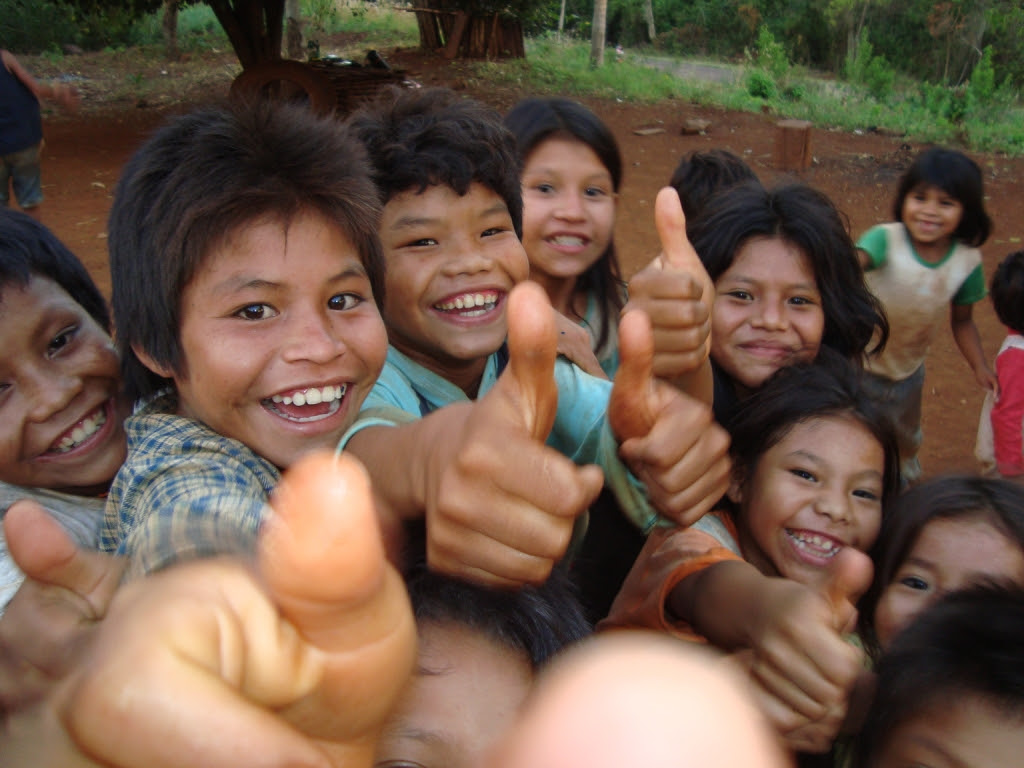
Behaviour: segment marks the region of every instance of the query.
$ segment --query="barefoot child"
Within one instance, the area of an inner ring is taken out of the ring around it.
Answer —
[[[377,233],[379,206],[359,144],[342,128],[299,107],[277,105],[208,109],[175,119],[147,142],[127,164],[114,200],[109,227],[114,311],[128,395],[145,403],[127,422],[128,457],[108,497],[101,548],[130,556],[129,576],[141,575],[183,559],[251,551],[267,497],[285,468],[311,449],[333,449],[375,381],[386,352],[385,332],[375,301],[380,294],[383,267]]]
[[[384,206],[380,233],[387,263],[384,314],[390,342],[387,365],[344,444],[368,465],[384,508],[398,519],[426,516],[430,566],[506,585],[544,581],[553,563],[564,556],[576,518],[593,500],[604,481],[614,491],[625,513],[643,530],[655,524],[659,511],[671,520],[690,521],[706,510],[705,497],[723,489],[725,437],[711,425],[708,411],[665,384],[650,380],[651,334],[640,312],[624,318],[619,340],[631,338],[632,366],[625,353],[615,384],[587,375],[564,359],[554,362],[554,318],[537,285],[512,289],[527,277],[528,263],[518,236],[521,226],[521,187],[512,138],[492,111],[446,90],[395,92],[350,119],[352,127],[367,146]],[[520,442],[488,414],[500,408],[514,413],[543,399],[552,405],[543,418],[527,420],[528,440]],[[437,434],[435,415],[455,403],[468,419],[458,434]],[[495,472],[504,502],[480,505],[480,469]],[[518,390],[492,390],[506,364]],[[474,452],[463,449],[466,439],[481,440]],[[552,450],[539,452],[534,444],[545,439]],[[453,477],[460,492],[443,491]],[[637,470],[635,478],[626,471],[624,460]]]
[[[0,345],[3,349],[0,367],[0,516],[15,500],[27,498],[40,502],[81,547],[96,547],[106,491],[125,457],[125,435],[121,424],[128,410],[121,394],[119,360],[109,333],[110,324],[106,303],[83,265],[49,230],[27,215],[0,208]],[[0,615],[23,579],[20,572],[8,558],[5,539],[0,532]]]
[[[892,333],[885,350],[868,358],[867,365],[876,395],[884,400],[899,430],[902,476],[906,484],[916,481],[922,472],[917,456],[921,441],[921,405],[927,352],[944,316],[948,311],[954,339],[980,386],[995,391],[998,379],[988,366],[972,314],[972,305],[986,296],[979,246],[987,240],[992,224],[985,209],[982,174],[977,164],[959,151],[934,148],[921,153],[901,179],[893,205],[893,222],[872,228],[858,239],[868,286],[884,307]]]

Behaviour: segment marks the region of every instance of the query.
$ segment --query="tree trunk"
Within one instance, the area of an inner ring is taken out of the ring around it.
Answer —
[[[285,0],[286,37],[287,45],[286,55],[290,59],[298,60],[304,58],[303,28],[301,17],[300,0]]]
[[[162,33],[165,45],[165,55],[169,60],[176,61],[180,58],[180,52],[178,47],[177,28],[179,5],[180,0],[163,0],[162,19]]]
[[[590,60],[593,67],[598,67],[603,66],[607,20],[607,0],[595,0],[592,27],[592,35]]]
[[[560,6],[560,10],[558,24],[558,33],[560,37],[564,29],[565,14],[566,8],[566,0],[561,0]]]
[[[654,43],[656,33],[653,10],[653,0],[644,0],[644,14],[647,26],[648,42]]]
[[[282,43],[284,0],[205,0],[211,7],[229,39],[243,69],[266,62],[279,61]]]

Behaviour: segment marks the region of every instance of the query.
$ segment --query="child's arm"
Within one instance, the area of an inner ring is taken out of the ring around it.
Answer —
[[[20,712],[0,737],[5,766],[76,766],[101,764],[137,768],[159,765],[169,768],[296,765],[323,768],[370,768],[378,735],[415,664],[415,624],[401,577],[385,560],[365,474],[353,459],[318,456],[302,460],[287,474],[274,501],[274,513],[261,533],[258,570],[239,559],[219,558],[178,566],[121,588],[86,657],[38,710]]]
[[[751,564],[739,560],[716,563],[680,582],[669,595],[669,608],[715,645],[727,650],[741,651],[765,713],[781,735],[794,738],[801,749],[816,750],[827,748],[843,723],[850,693],[862,669],[863,653],[843,639],[842,634],[853,621],[855,599],[866,589],[871,577],[871,562],[864,554],[845,547],[834,562],[830,579],[820,593],[789,579],[764,576]]]
[[[62,84],[43,83],[34,78],[20,63],[15,56],[6,50],[0,50],[0,57],[5,67],[33,93],[37,100],[48,99],[54,101],[70,112],[76,111],[79,103],[79,95],[76,89]]]
[[[12,504],[3,520],[4,532],[12,558],[26,578],[0,620],[0,713],[12,711],[45,695],[73,666],[104,615],[119,584],[124,565],[122,559],[91,550],[80,549],[40,505],[29,500]]]
[[[654,348],[650,325],[645,313],[634,310],[623,315],[619,331],[621,361],[608,404],[608,421],[619,444],[619,453],[634,475],[644,483],[650,501],[664,517],[681,526],[691,525],[721,499],[728,487],[730,464],[728,456],[729,436],[715,421],[710,406],[683,393],[675,387],[653,376]]]
[[[979,385],[984,388],[993,390],[998,398],[998,379],[987,363],[977,328],[973,320],[973,308],[971,304],[951,304],[951,327],[954,338],[961,353],[970,366]]]
[[[714,285],[686,236],[685,219],[677,192],[671,187],[664,187],[658,194],[655,207],[655,221],[663,251],[646,267],[635,275],[629,283],[629,300],[624,310],[641,309],[651,318],[655,345],[654,374],[672,382],[684,392],[710,405],[712,398],[712,381],[709,357],[710,347],[710,315],[715,296]]]
[[[594,466],[577,467],[572,460],[543,444],[555,418],[558,396],[553,374],[557,346],[554,319],[546,295],[537,284],[523,283],[511,292],[508,303],[508,365],[496,384],[476,402],[450,405],[406,425],[369,427],[356,433],[345,447],[366,464],[385,514],[400,519],[426,516],[428,560],[432,568],[483,582],[507,587],[543,581],[567,549],[575,520],[596,498],[603,484],[602,472]]]

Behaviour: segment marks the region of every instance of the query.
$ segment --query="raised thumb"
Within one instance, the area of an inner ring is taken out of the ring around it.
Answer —
[[[546,293],[538,284],[527,281],[517,285],[509,294],[507,310],[508,332],[507,342],[509,357],[508,364],[496,387],[516,404],[524,426],[535,439],[545,441],[553,425],[557,409],[558,393],[554,378],[554,369],[557,352],[558,331],[555,316]]]
[[[846,546],[842,548],[833,561],[824,585],[825,594],[832,607],[835,627],[840,631],[849,631],[856,617],[856,603],[869,587],[873,576],[873,565],[869,556],[853,547]]]
[[[608,409],[609,422],[613,432],[620,443],[628,439],[647,435],[654,424],[655,418],[650,405],[653,386],[654,338],[650,320],[645,312],[638,310],[626,311],[620,320],[619,335],[620,365],[615,377]]]
[[[662,260],[665,267],[687,271],[702,278],[702,282],[710,282],[698,255],[687,237],[685,216],[676,190],[669,185],[659,190],[655,204],[655,223],[662,248]]]

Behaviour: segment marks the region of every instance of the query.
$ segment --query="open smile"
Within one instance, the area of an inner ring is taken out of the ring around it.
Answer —
[[[89,449],[110,431],[104,429],[112,417],[113,404],[112,400],[108,400],[81,419],[59,436],[44,453],[42,457],[59,457]]]
[[[498,305],[500,298],[499,292],[495,290],[486,290],[478,292],[469,292],[448,297],[432,305],[434,309],[443,313],[456,315],[460,317],[470,318],[481,317],[494,310]]]
[[[305,388],[278,393],[262,401],[263,407],[277,416],[296,423],[307,423],[319,421],[329,418],[339,411],[348,388],[348,383]]]
[[[790,529],[786,528],[785,533],[798,555],[807,562],[814,565],[824,565],[838,554],[847,544],[833,537],[814,531]]]

